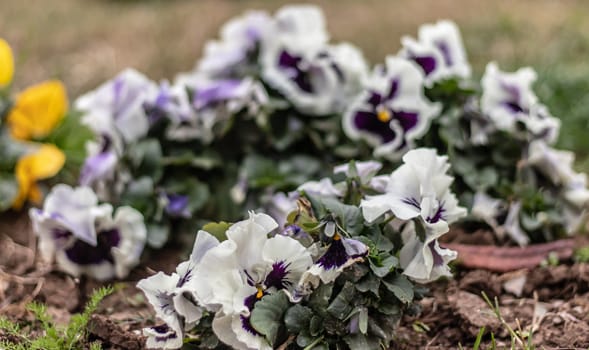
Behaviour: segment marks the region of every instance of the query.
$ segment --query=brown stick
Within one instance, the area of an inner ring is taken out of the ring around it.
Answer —
[[[538,266],[551,252],[556,254],[559,259],[567,259],[572,256],[575,243],[573,239],[565,239],[548,243],[531,245],[526,247],[510,247],[482,246],[458,244],[441,244],[446,248],[454,250],[458,252],[458,263],[463,266],[469,268],[479,268],[493,271],[502,272],[512,271],[524,268],[532,268]]]

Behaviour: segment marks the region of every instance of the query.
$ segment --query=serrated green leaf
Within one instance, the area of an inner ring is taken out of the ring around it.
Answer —
[[[288,296],[281,292],[277,292],[265,296],[259,301],[255,305],[250,317],[250,322],[253,328],[260,333],[265,336],[268,341],[271,345],[275,344],[279,330],[283,323],[283,316],[289,306]]]

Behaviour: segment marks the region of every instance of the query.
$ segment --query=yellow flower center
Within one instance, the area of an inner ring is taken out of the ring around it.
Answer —
[[[257,287],[256,299],[258,299],[258,300],[262,298],[264,294],[263,289],[261,287]]]
[[[388,122],[392,119],[392,115],[391,114],[387,109],[383,108],[378,110],[377,115],[378,120],[384,123]]]
[[[341,236],[340,235],[336,233],[333,237],[333,240],[337,241],[341,239]]]

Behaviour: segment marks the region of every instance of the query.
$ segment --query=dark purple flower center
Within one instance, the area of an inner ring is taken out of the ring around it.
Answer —
[[[435,223],[442,219],[443,218],[443,214],[445,211],[444,204],[443,200],[442,202],[440,202],[438,207],[436,211],[432,216],[428,216],[425,220],[426,222],[431,223]],[[421,205],[418,201],[418,200],[412,197],[410,198],[406,198],[402,199],[403,204],[404,203],[412,206],[418,210],[421,211]]]
[[[284,289],[288,287],[293,283],[285,279],[288,273],[288,268],[291,264],[287,264],[283,261],[276,262],[272,264],[272,269],[266,277],[264,284],[267,288],[275,287],[277,289]]]
[[[393,110],[387,106],[387,103],[395,98],[398,92],[399,86],[399,79],[393,79],[388,93],[384,96],[377,92],[371,91],[366,102],[372,107],[368,110],[361,110],[356,112],[353,119],[354,124],[357,129],[373,134],[379,137],[383,143],[388,143],[403,135],[397,135],[397,131],[391,127],[391,121],[395,120],[400,126],[404,133],[414,128],[417,124],[419,120],[418,113],[405,111],[399,111]]]
[[[412,58],[423,70],[425,75],[427,76],[433,72],[436,68],[437,67],[437,63],[435,58],[431,56],[413,56]]]
[[[111,252],[111,248],[118,246],[121,238],[118,229],[112,229],[110,230],[100,231],[97,235],[97,245],[93,246],[80,240],[76,240],[71,247],[65,250],[67,257],[73,262],[79,265],[92,265],[101,263],[105,261],[112,263],[114,263],[114,259]]]
[[[161,325],[150,327],[150,328],[159,334],[155,336],[155,340],[159,342],[164,342],[168,340],[177,338],[177,335],[175,331],[170,328],[167,324],[163,324]]]
[[[346,264],[350,257],[347,253],[344,246],[341,238],[339,239],[334,239],[323,256],[318,259],[317,264],[327,270],[335,269]]]
[[[256,302],[262,298],[266,293],[259,289],[256,293],[249,296],[244,299],[244,305],[248,308],[249,312],[253,310]],[[240,315],[240,319],[242,324],[242,328],[252,335],[262,335],[257,331],[251,326],[250,316]]]
[[[313,87],[311,83],[310,72],[309,73],[310,67],[306,67],[303,69],[302,65],[304,61],[302,57],[298,56],[292,55],[286,51],[282,51],[279,56],[278,65],[281,69],[286,70],[291,80],[303,91],[307,93],[313,93],[314,91]]]

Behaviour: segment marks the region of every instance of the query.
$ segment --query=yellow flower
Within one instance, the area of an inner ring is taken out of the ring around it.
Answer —
[[[7,86],[12,80],[14,72],[14,60],[12,51],[9,45],[4,39],[0,38],[0,88]]]
[[[14,105],[8,116],[7,122],[8,122],[12,136],[17,139],[24,140],[46,136],[54,129],[63,118],[67,111],[68,101],[66,91],[64,85],[59,81],[54,80],[48,81],[29,87],[18,95]]]
[[[12,205],[14,209],[19,210],[27,200],[37,204],[41,203],[42,195],[41,191],[36,183],[39,180],[50,178],[58,173],[65,163],[65,154],[58,148],[51,144],[43,144],[33,153],[25,155],[18,160],[15,171],[17,180],[19,187],[19,192]]]

